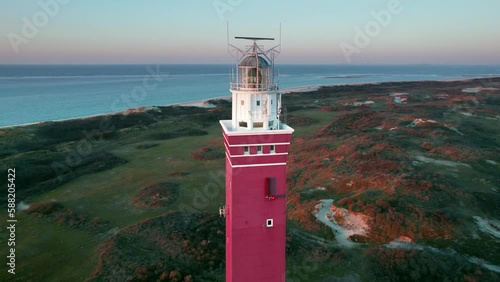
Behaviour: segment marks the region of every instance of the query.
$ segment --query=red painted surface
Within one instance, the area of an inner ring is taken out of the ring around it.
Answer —
[[[231,144],[235,145],[244,144],[256,144],[279,143],[289,143],[291,140],[291,134],[284,134],[279,132],[281,131],[277,131],[273,134],[258,134],[254,133],[250,135],[242,135],[241,132],[233,135],[232,132],[227,133],[223,131],[224,138],[228,140]]]
[[[260,155],[251,155],[247,157],[232,157],[231,159],[231,163],[233,166],[248,165],[259,165],[265,163],[285,163],[287,159],[287,155],[279,155],[264,154]]]
[[[277,163],[286,163],[287,154],[279,155],[269,153],[269,148],[265,149],[265,144],[274,143],[288,143],[291,139],[291,131],[287,134],[267,134],[264,138],[251,133],[244,135],[233,136],[223,130],[225,138],[226,156],[226,282],[244,282],[248,281],[271,282],[285,281],[286,214],[286,201],[284,197],[276,196],[274,200],[266,199],[268,188],[268,178],[272,177],[276,178],[276,195],[284,195],[286,182],[286,165],[269,165]],[[250,144],[250,151],[254,155],[243,156],[243,147],[233,147],[244,144]],[[256,144],[264,144],[263,155],[255,156]],[[276,146],[276,152],[287,153],[289,145],[284,145],[280,147]],[[266,219],[273,219],[273,227],[266,227]],[[234,165],[260,165],[256,166],[235,168]]]
[[[229,152],[231,156],[244,155],[244,146],[237,146],[229,147],[227,143],[225,147],[229,148]],[[275,145],[275,153],[279,154],[280,153],[287,153],[289,149],[289,145]],[[270,146],[268,145],[262,145],[263,147],[263,153],[265,154],[269,154],[270,152]],[[255,155],[256,149],[257,148],[253,148],[254,153]]]

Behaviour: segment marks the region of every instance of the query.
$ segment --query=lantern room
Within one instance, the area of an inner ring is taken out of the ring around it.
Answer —
[[[268,61],[264,57],[253,54],[243,59],[239,65],[240,81],[240,89],[259,90],[266,90],[270,88],[271,67]]]

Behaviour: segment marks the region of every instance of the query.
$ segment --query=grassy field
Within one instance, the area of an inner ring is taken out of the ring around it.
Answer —
[[[500,263],[497,233],[483,231],[474,217],[485,219],[493,230],[499,220],[500,156],[500,91],[493,90],[465,93],[461,89],[483,86],[500,88],[500,78],[481,81],[400,83],[329,87],[309,93],[291,93],[284,97],[287,123],[295,128],[288,168],[288,188],[287,281],[396,281],[401,280],[420,281],[430,277],[435,280],[495,281]],[[218,208],[224,204],[224,163],[221,130],[217,120],[230,118],[230,103],[216,100],[217,108],[165,107],[132,113],[0,130],[0,170],[17,167],[17,201],[31,207],[17,212],[16,247],[17,273],[15,281],[106,281],[118,273],[123,280],[152,281],[222,281],[223,219],[218,218]],[[316,220],[313,214],[314,206],[322,199],[334,199],[338,207],[368,216],[371,229],[368,235],[354,238],[358,243],[352,248],[340,247],[332,230]],[[162,183],[177,183],[176,201],[164,206],[137,205],[133,200],[143,189]],[[408,92],[408,103],[398,105],[389,94],[395,92]],[[409,236],[414,243],[396,247],[389,244],[400,236]],[[184,227],[174,232],[170,222],[179,222]],[[416,119],[431,120],[415,126],[410,126]],[[7,279],[6,272],[1,272],[0,281]],[[0,233],[3,243],[8,234]],[[458,270],[452,275],[444,271]],[[365,105],[353,104],[374,101]]]
[[[221,130],[216,122],[204,128],[205,134],[198,137],[157,138],[158,140],[150,140],[152,132],[164,131],[173,132],[186,129],[193,126],[200,127],[195,123],[178,123],[167,120],[151,126],[154,128],[127,128],[120,130],[119,137],[114,137],[97,146],[96,150],[104,150],[126,161],[124,164],[102,171],[81,176],[59,186],[53,187],[45,193],[35,193],[23,200],[28,204],[43,202],[57,202],[79,214],[98,218],[109,223],[109,231],[105,233],[97,233],[73,228],[22,212],[18,213],[19,227],[17,235],[18,269],[20,274],[15,277],[21,281],[52,281],[85,280],[97,263],[97,254],[96,249],[99,243],[112,235],[116,230],[179,208],[183,204],[190,207],[195,206],[199,212],[218,213],[218,208],[224,201],[224,187],[220,186],[220,190],[203,197],[201,203],[193,205],[193,196],[198,192],[203,193],[203,188],[209,175],[220,175],[224,170],[224,162],[220,160],[206,161],[195,161],[190,157],[193,151],[214,139],[221,141]],[[150,184],[166,181],[181,183],[179,199],[172,206],[156,208],[138,207],[132,204],[131,199],[141,188]],[[21,130],[25,136],[36,130],[36,126],[29,129],[23,128],[7,130],[7,136],[22,136],[17,132]],[[189,172],[189,177],[169,176],[174,172]],[[59,148],[72,147],[73,143],[69,142],[65,144],[54,144]],[[6,163],[13,158],[26,153],[22,152],[6,157]],[[16,144],[16,137],[4,142]],[[17,166],[17,170],[28,170],[28,167]],[[49,168],[52,163],[45,163]],[[155,144],[151,147],[143,145]]]

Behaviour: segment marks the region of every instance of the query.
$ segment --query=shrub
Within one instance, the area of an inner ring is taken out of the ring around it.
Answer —
[[[307,126],[312,124],[317,123],[317,120],[311,119],[312,118],[293,116],[288,116],[286,122],[289,126]]]
[[[131,199],[132,203],[138,206],[161,207],[171,204],[176,201],[179,195],[179,185],[175,183],[165,182],[160,183],[154,183],[144,187]]]
[[[147,149],[159,146],[161,144],[155,143],[149,143],[145,144],[141,144],[136,147],[138,149]]]
[[[221,148],[213,148],[205,147],[196,151],[192,154],[192,158],[196,160],[210,160],[221,159],[225,157],[225,153],[223,149]]]
[[[195,213],[186,213],[176,212],[157,217],[120,230],[98,247],[99,255],[99,262],[88,281],[135,281],[139,280],[156,281],[223,281],[224,273],[225,244],[224,221],[217,214]]]
[[[30,214],[36,215],[50,222],[54,222],[61,225],[92,232],[102,232],[106,231],[108,226],[108,222],[96,217],[91,217],[84,215],[78,214],[72,210],[68,208],[66,208],[61,204],[57,202],[43,202],[41,203],[34,203],[27,209],[27,213]]]
[[[27,213],[32,214],[47,215],[62,209],[63,208],[62,204],[55,202],[46,202],[42,203],[35,203],[29,206],[28,210],[27,208]]]
[[[344,133],[350,131],[358,131],[370,129],[374,128],[382,122],[382,118],[380,114],[376,111],[364,108],[360,108],[357,112],[344,114],[338,117],[332,122],[323,128],[320,134],[323,135],[329,135],[337,133]]]

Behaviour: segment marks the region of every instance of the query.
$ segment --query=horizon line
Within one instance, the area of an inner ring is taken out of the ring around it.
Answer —
[[[5,64],[0,62],[0,66],[123,66],[127,65],[129,66],[138,65],[136,66],[147,65],[228,65],[228,64],[233,66],[234,62],[228,62],[224,63],[9,63]],[[471,64],[457,63],[453,64],[437,63],[386,63],[388,64],[380,63],[358,63],[354,64],[330,63],[280,63],[276,65],[292,65],[315,66],[500,66],[500,63],[490,64],[483,64],[479,63],[475,64]]]

